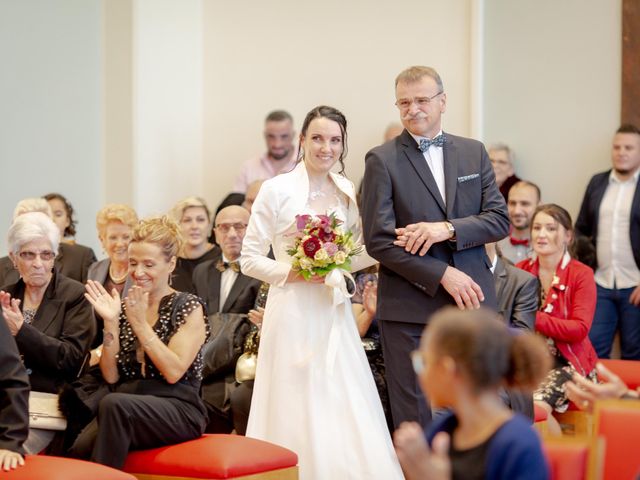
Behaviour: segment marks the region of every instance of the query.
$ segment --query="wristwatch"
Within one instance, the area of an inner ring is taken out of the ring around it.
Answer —
[[[449,240],[451,241],[455,241],[456,239],[456,233],[455,228],[451,222],[445,221],[445,223],[451,236],[450,236]]]

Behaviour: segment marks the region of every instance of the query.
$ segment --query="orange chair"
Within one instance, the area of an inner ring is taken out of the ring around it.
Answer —
[[[85,480],[89,479],[98,480],[137,480],[133,475],[102,465],[80,460],[41,455],[25,457],[25,465],[14,470],[0,472],[0,478],[11,480],[37,480],[41,479],[54,480]]]
[[[599,361],[608,369],[620,377],[629,388],[634,390],[640,386],[640,361],[628,360],[599,359]]]
[[[543,449],[549,465],[551,480],[590,480],[600,478],[598,455],[599,450],[597,440],[585,437],[544,437],[542,443]]]
[[[636,479],[640,473],[640,401],[634,400],[608,400],[595,403],[595,421],[596,435],[604,439],[605,449],[603,464],[603,473],[605,479],[627,480]]]
[[[216,434],[204,436],[194,440],[174,445],[147,450],[130,452],[123,470],[134,475],[139,480],[184,480],[195,479],[274,480],[298,480],[297,455],[288,449],[263,441],[242,436]]]

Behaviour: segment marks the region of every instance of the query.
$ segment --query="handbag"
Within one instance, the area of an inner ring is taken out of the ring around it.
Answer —
[[[253,325],[251,331],[247,334],[244,346],[244,352],[238,359],[236,364],[235,375],[236,381],[239,383],[250,380],[254,380],[256,371],[258,350],[260,335],[259,329]]]
[[[58,395],[44,392],[31,391],[29,395],[29,428],[49,430],[57,430],[61,431],[67,429],[67,421],[59,408]]]
[[[245,338],[251,327],[251,324],[246,315],[234,313],[216,313],[208,316],[211,334],[211,340],[204,345],[202,352],[204,362],[203,375],[205,378],[213,375],[225,375],[234,371],[238,358],[242,355]]]

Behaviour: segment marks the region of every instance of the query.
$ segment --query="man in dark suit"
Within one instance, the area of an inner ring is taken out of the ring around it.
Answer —
[[[612,169],[593,176],[588,185],[575,226],[578,232],[590,238],[596,250],[597,264],[595,279],[597,286],[597,306],[589,336],[599,358],[609,358],[616,331],[620,331],[621,355],[623,359],[640,360],[640,190],[638,186],[640,179],[640,129],[633,125],[622,125],[615,134],[612,147]]]
[[[431,421],[431,413],[411,368],[410,352],[418,347],[421,335],[430,315],[442,306],[454,303],[461,308],[478,308],[481,303],[496,308],[494,282],[484,247],[485,243],[499,240],[508,234],[509,221],[505,202],[496,185],[493,171],[486,151],[481,143],[470,139],[441,133],[441,116],[446,108],[446,97],[439,74],[430,67],[412,67],[400,73],[396,80],[396,101],[405,130],[400,136],[370,151],[366,157],[362,207],[364,237],[369,254],[380,261],[378,304],[378,320],[387,371],[393,420],[396,427],[403,421],[418,421],[425,429]]]
[[[24,464],[23,456],[24,452],[23,444],[27,437],[29,420],[28,414],[29,380],[14,340],[0,311],[0,469],[5,470]]]
[[[197,294],[205,301],[209,315],[225,313],[247,314],[254,306],[261,282],[253,278],[243,275],[240,271],[238,262],[249,219],[249,212],[241,206],[229,206],[224,208],[216,215],[214,226],[216,240],[222,253],[216,258],[202,263],[193,272],[193,283]],[[209,424],[207,431],[213,433],[229,433],[235,428],[239,433],[245,433],[252,390],[250,385],[241,384],[246,395],[234,394],[233,398],[241,403],[235,410],[247,411],[246,418],[234,414],[234,406],[230,397],[237,387],[233,371],[222,374],[211,372],[207,366],[216,352],[211,350],[217,344],[211,341],[203,350],[205,365],[202,384],[202,395],[209,414]]]
[[[503,259],[501,254],[497,251],[496,243],[486,243],[487,254],[493,265],[492,269],[495,281],[498,312],[511,328],[533,332],[535,328],[535,322],[538,305],[539,283],[537,278],[529,273],[516,267],[507,260]],[[534,415],[533,397],[531,393],[526,393],[514,390],[507,389],[500,392],[500,396],[511,409],[528,417],[533,421]]]

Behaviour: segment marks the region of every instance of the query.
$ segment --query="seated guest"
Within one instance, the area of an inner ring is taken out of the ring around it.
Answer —
[[[70,454],[121,469],[130,450],[155,447],[182,442],[199,437],[206,426],[206,411],[199,395],[202,365],[200,350],[208,334],[201,304],[193,294],[175,291],[168,283],[183,241],[178,225],[167,216],[143,220],[134,228],[129,250],[130,274],[134,283],[123,301],[117,291],[107,292],[101,283],[89,280],[86,286],[86,296],[105,323],[103,346],[100,367],[105,381],[113,386],[100,401],[96,417],[80,434],[71,449]]]
[[[501,240],[498,244],[503,256],[512,263],[516,263],[527,258],[531,252],[530,235],[530,225],[533,214],[536,208],[540,203],[540,191],[537,185],[526,181],[518,181],[510,190],[508,196],[507,204],[510,222],[510,227],[509,236]]]
[[[194,271],[193,280],[196,294],[204,300],[209,314],[222,313],[231,313],[248,314],[254,307],[261,283],[260,281],[244,275],[239,269],[239,260],[243,240],[250,216],[247,210],[239,206],[230,206],[223,209],[216,215],[214,226],[216,241],[221,248],[216,257],[197,266]],[[236,416],[231,404],[231,395],[237,386],[233,371],[222,374],[212,372],[209,366],[209,358],[215,355],[208,347],[215,346],[214,342],[204,348],[204,367],[202,387],[202,394],[209,416],[208,433],[229,433],[235,428],[238,433],[244,434],[248,417],[248,406],[242,409],[247,411],[247,417],[243,419]],[[247,398],[250,402],[250,393]]]
[[[91,248],[76,243],[74,238],[76,234],[76,221],[74,218],[74,210],[71,204],[65,197],[58,193],[49,193],[43,197],[48,201],[52,211],[52,218],[54,222],[60,230],[61,238],[60,252],[58,261],[66,264],[66,268],[61,273],[82,283],[86,283],[88,269],[96,260],[95,254]]]
[[[538,281],[536,277],[516,267],[502,258],[496,243],[487,243],[485,247],[489,258],[492,263],[492,270],[495,280],[496,293],[498,312],[510,328],[530,331],[534,331],[536,313],[538,306]],[[534,417],[533,399],[530,392],[523,392],[508,389],[500,391],[500,396],[511,409],[528,417],[533,421]]]
[[[556,204],[545,204],[537,208],[532,221],[531,232],[534,254],[531,259],[520,262],[517,266],[535,275],[540,281],[539,309],[536,315],[536,331],[545,337],[554,361],[553,369],[534,393],[534,402],[548,412],[548,423],[550,432],[560,434],[560,427],[551,414],[553,410],[563,412],[567,410],[569,402],[564,385],[576,372],[596,380],[596,355],[588,336],[595,310],[596,290],[593,271],[587,266],[570,257],[569,250],[573,236],[571,217],[566,210]]]
[[[82,282],[86,281],[88,269],[91,264],[96,261],[95,255],[90,248],[79,245],[72,245],[65,243],[60,243],[54,265],[57,271],[72,279]],[[21,200],[17,205],[14,211],[13,217],[14,221],[19,215],[29,212],[42,212],[52,217],[52,210],[49,203],[43,198],[36,197]],[[0,258],[0,287],[4,285],[11,284],[17,282],[19,277],[18,272],[13,268],[13,264],[8,256]]]
[[[377,265],[356,273],[354,279],[356,284],[355,292],[351,300],[354,317],[373,376],[378,391],[389,430],[394,431],[389,402],[388,390],[385,375],[385,367],[378,326],[375,320],[377,305]]]
[[[171,285],[175,290],[194,293],[195,291],[192,281],[193,271],[200,263],[210,260],[219,255],[219,251],[216,246],[209,242],[208,237],[210,230],[210,212],[204,200],[197,197],[187,197],[176,204],[170,214],[179,225],[184,240],[182,249],[177,258],[177,264],[172,276]]]
[[[248,210],[250,214],[254,202],[264,181],[265,180],[256,180],[249,185],[246,192],[244,200],[241,206]]]
[[[503,143],[498,143],[491,145],[488,149],[488,153],[495,175],[497,184],[506,202],[510,190],[520,179],[515,175],[514,164],[514,156],[513,152],[509,146]]]
[[[27,437],[29,420],[28,413],[29,382],[16,345],[0,312],[0,469],[7,471],[25,464],[23,457],[24,451],[23,444]]]
[[[462,311],[447,306],[432,317],[421,341],[420,350],[414,352],[412,358],[422,388],[434,407],[448,407],[452,411],[434,420],[426,439],[418,423],[403,422],[393,436],[397,453],[407,479],[456,479],[485,478],[494,480],[521,479],[541,480],[549,477],[539,438],[526,420],[508,409],[497,394],[502,385],[532,390],[547,372],[550,360],[543,341],[530,333],[513,334],[493,313],[486,309]]]
[[[133,228],[138,224],[138,218],[136,213],[130,206],[121,204],[108,204],[97,213],[96,224],[100,241],[107,258],[92,264],[88,272],[88,278],[102,284],[106,291],[110,292],[115,288],[121,297],[125,297],[132,281],[129,275],[128,247],[131,239]],[[102,344],[102,330],[103,324],[102,319],[98,317],[98,333],[91,348],[95,348]],[[98,358],[93,354],[92,359],[92,365],[98,363]]]
[[[40,212],[31,212],[18,216],[10,227],[8,237],[11,258],[21,277],[16,284],[6,286],[0,293],[0,301],[5,322],[14,337],[29,377],[31,390],[56,394],[65,383],[73,381],[80,371],[84,358],[95,335],[96,326],[91,307],[84,297],[84,289],[81,284],[53,270],[54,259],[59,246],[59,230],[48,216]],[[38,453],[47,446],[53,438],[53,430],[31,429],[25,447],[26,453]]]
[[[598,375],[599,384],[589,380],[577,373],[573,375],[573,380],[568,381],[565,385],[568,398],[582,410],[593,411],[594,402],[597,400],[616,399],[623,399],[636,400],[640,399],[640,387],[635,391],[631,389],[615,374],[605,367],[602,363],[598,362],[596,368]]]

